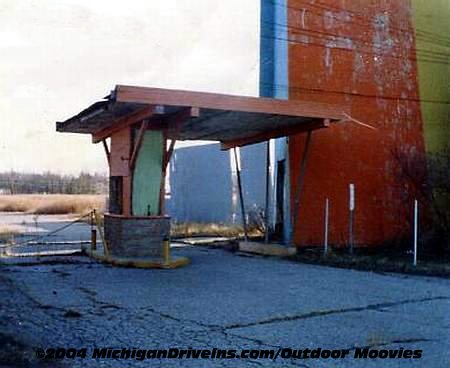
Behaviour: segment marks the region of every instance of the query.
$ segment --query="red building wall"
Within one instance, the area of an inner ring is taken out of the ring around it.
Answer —
[[[330,231],[329,240],[331,244],[346,244],[348,237],[348,185],[353,182],[356,187],[355,242],[360,246],[379,244],[387,240],[408,236],[410,229],[409,224],[413,194],[408,184],[401,177],[394,152],[425,152],[418,87],[414,32],[411,22],[411,9],[409,0],[359,1],[329,0],[315,1],[288,0],[288,37],[289,99],[294,100],[319,101],[337,103],[348,107],[347,113],[353,117],[377,128],[373,130],[351,123],[347,123],[314,132],[301,201],[298,224],[294,230],[294,241],[296,245],[321,244],[322,240],[323,217],[325,198],[330,198]],[[295,187],[306,136],[300,135],[289,140],[291,188]]]

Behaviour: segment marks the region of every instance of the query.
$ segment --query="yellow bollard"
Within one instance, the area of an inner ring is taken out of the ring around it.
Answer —
[[[170,243],[169,239],[164,239],[163,242],[163,263],[165,264],[169,264],[170,262]]]
[[[104,253],[107,257],[109,254],[109,249],[107,241],[105,239],[104,234],[102,230],[101,223],[101,219],[99,215],[95,209],[93,212],[94,213],[94,217],[96,224],[96,226],[103,244],[104,249]]]

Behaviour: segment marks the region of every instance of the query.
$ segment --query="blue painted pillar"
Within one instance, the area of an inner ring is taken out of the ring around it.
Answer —
[[[260,30],[260,96],[282,99],[289,99],[288,62],[288,53],[287,0],[279,0],[275,1],[267,0],[261,0]],[[286,138],[275,139],[274,151],[271,156],[275,158],[273,163],[272,178],[273,187],[271,193],[271,209],[271,219],[275,222],[276,201],[275,203],[277,163],[281,160],[285,160],[284,197],[283,209],[284,215],[283,234],[284,242],[289,244],[292,238],[292,232],[290,210],[290,182],[288,148],[287,142]]]

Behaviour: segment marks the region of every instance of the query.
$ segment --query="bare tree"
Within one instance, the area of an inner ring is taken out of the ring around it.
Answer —
[[[396,148],[392,152],[394,159],[398,165],[400,179],[404,182],[408,183],[411,189],[411,197],[417,198],[422,204],[429,217],[428,226],[423,233],[422,239],[431,251],[441,254],[450,248],[450,171],[450,152],[448,149],[434,153],[422,153],[415,150],[408,150]]]

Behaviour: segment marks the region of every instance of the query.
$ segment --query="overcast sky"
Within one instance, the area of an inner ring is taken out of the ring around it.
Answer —
[[[82,170],[92,172],[107,172],[107,165],[101,145],[93,145],[89,135],[63,134],[55,132],[55,122],[68,118],[107,94],[117,84],[125,84],[251,95],[257,95],[259,68],[259,0],[129,0],[125,1],[87,0],[0,0],[0,171],[9,170],[41,172],[47,170],[63,173],[77,173]]]

